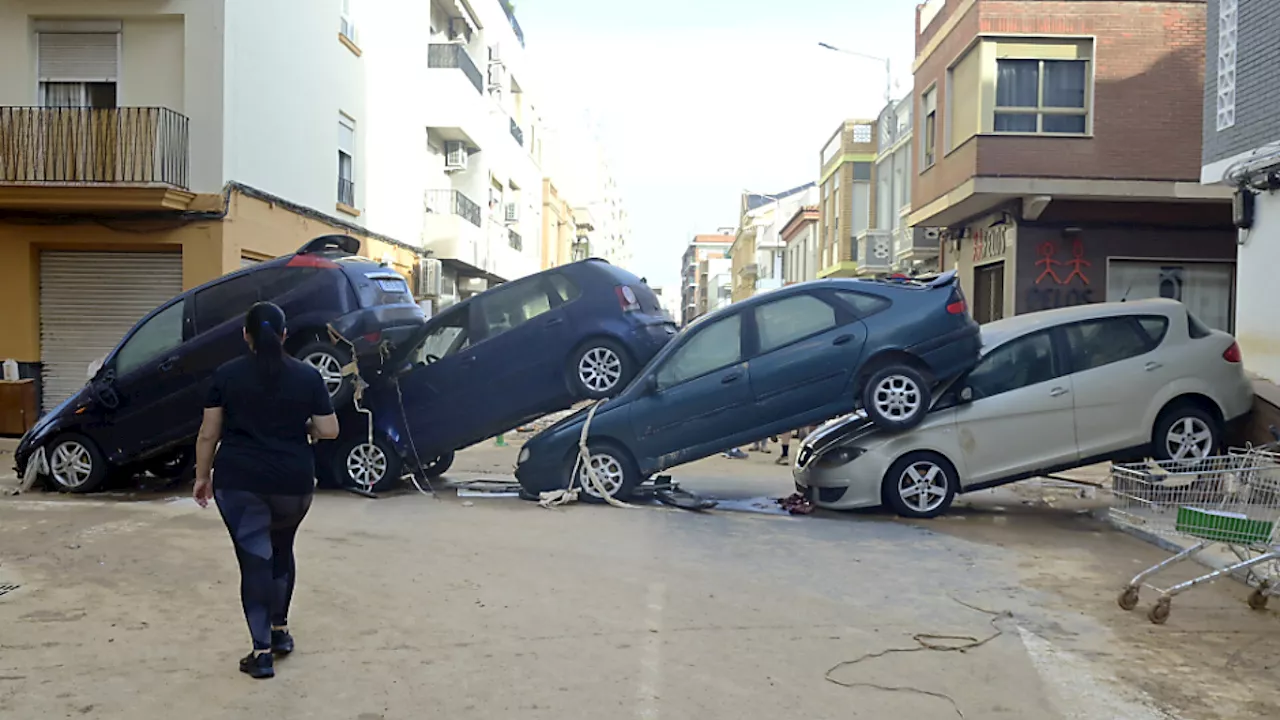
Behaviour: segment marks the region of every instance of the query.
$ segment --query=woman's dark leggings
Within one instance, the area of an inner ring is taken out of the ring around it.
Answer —
[[[255,649],[264,650],[271,648],[271,627],[285,626],[296,574],[293,546],[297,529],[308,512],[312,499],[311,495],[282,495],[262,494],[238,490],[215,490],[215,500],[233,542],[241,573],[241,599]]]

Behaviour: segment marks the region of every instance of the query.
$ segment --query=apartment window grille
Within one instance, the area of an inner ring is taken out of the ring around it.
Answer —
[[[1234,127],[1235,122],[1237,53],[1238,35],[1238,0],[1219,0],[1219,25],[1216,97],[1216,130],[1221,131]]]

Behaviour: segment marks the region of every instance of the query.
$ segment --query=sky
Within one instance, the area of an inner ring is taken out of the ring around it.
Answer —
[[[558,114],[588,110],[598,120],[631,223],[632,270],[656,287],[677,284],[681,253],[693,235],[736,225],[739,195],[743,190],[770,193],[817,180],[820,150],[844,118],[875,118],[884,105],[885,75],[882,63],[819,48],[821,42],[891,60],[897,98],[911,91],[915,0],[515,0],[515,12],[523,30],[536,85],[532,89],[552,123]]]

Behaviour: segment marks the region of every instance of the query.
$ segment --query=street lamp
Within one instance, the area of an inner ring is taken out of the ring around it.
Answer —
[[[893,102],[891,66],[890,58],[871,55],[838,47],[825,42],[818,41],[818,45],[825,49],[873,61],[883,62],[886,76],[886,82],[885,97],[886,105]]]

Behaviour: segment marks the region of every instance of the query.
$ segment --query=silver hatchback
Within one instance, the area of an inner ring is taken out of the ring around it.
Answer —
[[[1243,370],[1240,349],[1231,335],[1205,327],[1180,303],[1169,299],[1091,304],[1012,317],[983,326],[983,357],[975,368],[940,391],[929,415],[915,430],[896,434],[880,431],[859,414],[838,418],[818,428],[801,444],[792,469],[797,488],[825,509],[852,509],[887,504],[903,517],[937,517],[951,505],[954,495],[1098,462],[1147,457],[1193,460],[1219,452],[1226,425],[1249,414],[1253,403],[1253,389]]]

